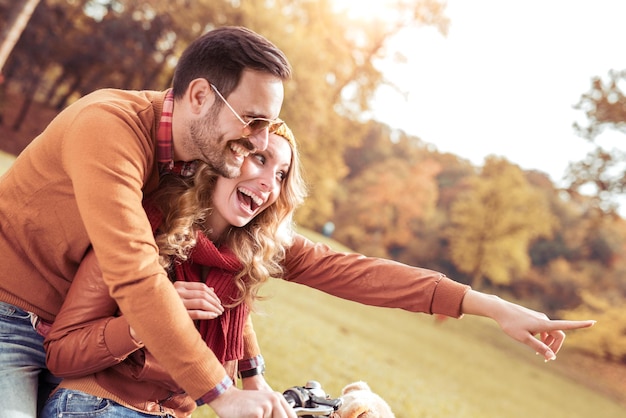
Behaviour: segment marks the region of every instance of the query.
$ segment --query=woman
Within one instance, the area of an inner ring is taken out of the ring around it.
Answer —
[[[248,312],[258,297],[258,289],[269,277],[281,275],[285,248],[290,244],[292,213],[305,197],[293,135],[284,124],[278,131],[270,135],[268,149],[247,157],[242,166],[242,173],[236,180],[216,176],[206,165],[200,165],[191,180],[175,174],[166,174],[157,192],[145,199],[144,207],[153,226],[163,266],[168,272],[200,334],[235,381],[238,366],[244,389],[271,390],[259,371],[263,364]],[[64,379],[44,408],[42,417],[56,417],[70,411],[74,416],[89,415],[97,411],[102,417],[189,416],[197,404],[160,367],[119,312],[102,279],[94,252],[85,257],[65,302],[45,342],[49,370]],[[158,307],[155,307],[155,321],[158,321]],[[291,408],[284,402],[286,412]]]

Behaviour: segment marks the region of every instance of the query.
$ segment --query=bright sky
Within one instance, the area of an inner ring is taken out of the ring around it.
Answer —
[[[626,70],[626,54],[623,49],[626,38],[626,0],[448,0],[447,14],[451,22],[447,38],[430,28],[407,32],[395,41],[410,60],[405,65],[395,64],[383,67],[385,76],[407,93],[406,98],[389,88],[381,88],[376,101],[375,118],[417,136],[445,152],[451,152],[480,166],[488,154],[503,156],[525,169],[537,169],[549,174],[555,183],[560,181],[569,162],[582,159],[590,148],[586,141],[575,134],[572,125],[576,120],[585,122],[584,113],[573,109],[583,93],[590,90],[592,76],[606,77],[610,69]],[[353,1],[362,10],[374,10],[382,1],[371,0],[371,8],[359,1]],[[352,0],[335,0],[348,3]]]

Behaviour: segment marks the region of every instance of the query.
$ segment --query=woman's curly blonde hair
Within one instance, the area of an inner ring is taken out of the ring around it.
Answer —
[[[244,302],[252,307],[258,298],[259,287],[271,277],[280,277],[284,271],[282,265],[287,247],[291,244],[293,236],[293,212],[306,198],[306,187],[303,179],[295,140],[289,128],[285,124],[275,132],[289,142],[292,152],[291,164],[277,200],[243,227],[231,227],[221,241],[221,245],[226,245],[241,261],[243,268],[234,278],[241,296],[229,304],[224,301],[226,306],[235,306]],[[206,164],[199,161],[195,176],[188,178],[168,174],[162,177],[158,190],[149,197],[163,215],[163,220],[155,235],[160,252],[160,264],[168,271],[172,269],[173,264],[186,261],[196,243],[196,236],[199,231],[207,232],[205,221],[212,208],[212,197],[218,175]]]

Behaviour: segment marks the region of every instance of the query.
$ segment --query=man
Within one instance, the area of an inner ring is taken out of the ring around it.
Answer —
[[[46,372],[42,336],[58,312],[82,258],[92,246],[109,290],[137,335],[162,366],[199,404],[208,403],[220,417],[296,417],[278,392],[237,389],[213,353],[204,344],[158,260],[158,250],[142,204],[142,197],[156,188],[160,171],[173,171],[185,176],[193,172],[195,160],[204,160],[225,177],[237,177],[244,156],[267,147],[268,133],[279,126],[277,119],[283,102],[283,82],[290,77],[291,68],[283,53],[269,41],[242,27],[223,27],[203,35],[185,50],[175,70],[173,89],[164,92],[107,90],[96,91],[68,107],[28,146],[0,180],[0,391],[0,417],[35,417],[39,374]],[[435,272],[353,254],[337,253],[297,236],[285,259],[285,278],[361,303],[458,317],[465,313],[487,316],[496,320],[508,335],[530,346],[547,359],[552,359],[565,338],[561,330],[591,326],[591,321],[550,321],[543,315],[472,290]],[[251,365],[247,377],[263,370]]]
[[[174,76],[173,89],[164,92],[104,90],[88,95],[67,108],[29,145],[0,180],[0,247],[3,253],[0,277],[0,309],[6,315],[0,329],[0,416],[34,417],[39,373],[45,366],[40,335],[32,332],[31,320],[40,331],[52,322],[61,305],[78,266],[89,247],[93,246],[110,290],[137,333],[177,381],[195,398],[209,403],[226,391],[238,394],[221,366],[200,338],[163,269],[158,265],[157,250],[149,223],[142,206],[142,196],[157,187],[160,170],[193,171],[193,163],[177,165],[173,161],[205,160],[226,177],[237,177],[244,155],[267,147],[268,132],[279,127],[277,119],[283,102],[283,81],[290,77],[291,68],[283,53],[266,39],[244,28],[226,27],[209,32],[192,43],[181,57]],[[230,399],[229,406],[215,409],[224,417],[245,415],[228,410],[265,407],[290,411],[285,401],[277,393],[246,393],[244,400]],[[225,104],[222,94],[229,97],[229,105]]]

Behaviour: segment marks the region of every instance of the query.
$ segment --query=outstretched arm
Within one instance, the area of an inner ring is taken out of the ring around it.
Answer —
[[[462,313],[487,317],[495,320],[504,332],[512,338],[530,347],[547,361],[556,359],[556,355],[562,346],[565,338],[564,331],[590,327],[596,323],[592,320],[579,321],[557,320],[551,320],[544,314],[504,300],[494,295],[488,295],[471,289],[466,294],[462,303]]]

